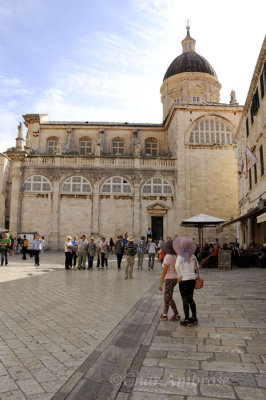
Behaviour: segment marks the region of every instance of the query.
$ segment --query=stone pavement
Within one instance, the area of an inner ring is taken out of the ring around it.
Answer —
[[[33,266],[33,258],[23,262],[19,256],[11,256],[7,267],[0,267],[0,399],[19,400],[23,399],[36,400],[49,400],[59,390],[89,356],[120,322],[134,305],[145,293],[154,281],[158,281],[159,265],[157,266],[158,272],[135,271],[135,279],[124,281],[124,270],[117,270],[116,262],[113,255],[110,259],[110,270],[82,270],[66,271],[63,264],[64,260],[64,253],[46,253],[41,259],[41,265],[37,268]]]
[[[178,322],[160,321],[159,316],[162,311],[162,296],[157,290],[158,281],[150,288],[112,332],[95,350],[76,371],[65,385],[58,392],[52,400],[90,400],[94,399],[139,400],[162,400],[166,399],[189,400],[213,400],[217,399],[266,400],[266,270],[254,268],[250,269],[236,269],[231,271],[203,269],[202,274],[205,280],[205,288],[195,293],[198,311],[199,325],[189,328],[181,327]],[[182,315],[181,300],[177,290],[175,296]]]

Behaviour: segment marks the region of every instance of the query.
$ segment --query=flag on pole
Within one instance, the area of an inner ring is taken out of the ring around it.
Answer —
[[[256,164],[258,160],[257,158],[248,147],[246,147],[244,160],[243,165],[243,173],[247,179],[248,172],[252,167],[252,166]]]

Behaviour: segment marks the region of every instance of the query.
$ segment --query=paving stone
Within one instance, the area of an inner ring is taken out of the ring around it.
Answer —
[[[214,352],[215,360],[220,361],[232,361],[237,362],[242,360],[240,360],[240,356],[239,354],[225,353],[215,353]]]
[[[14,381],[10,376],[6,375],[7,376],[1,376],[0,383],[0,392],[1,394],[9,391],[14,391],[18,389],[18,387]]]
[[[31,395],[40,394],[44,392],[44,390],[40,384],[34,379],[26,379],[22,380],[17,380],[16,382],[19,387],[26,396],[26,397]]]
[[[208,345],[219,345],[217,346],[221,345],[221,339],[217,338],[206,338],[205,344]]]
[[[172,352],[168,352],[167,354],[167,358],[174,358],[182,360],[199,360],[197,361],[204,360],[208,360],[213,358],[213,353],[209,353],[189,352],[174,351]]]
[[[260,388],[253,388],[237,386],[236,385],[235,390],[240,400],[265,400],[266,396],[266,389]]]
[[[4,364],[0,363],[0,376],[4,375],[8,375],[8,371],[7,370],[3,365]]]
[[[246,345],[246,341],[243,339],[244,340],[238,339],[222,339],[221,341],[222,345],[228,346],[226,345],[233,346],[244,346]]]
[[[32,378],[33,377],[31,373],[30,373],[28,369],[21,365],[17,365],[19,366],[16,366],[8,368],[8,371],[10,375],[11,375],[14,380],[24,379],[28,378]]]
[[[250,354],[241,354],[240,353],[241,361],[246,362],[248,362],[261,363],[261,359],[258,355]]]
[[[44,368],[39,369],[35,369],[31,371],[32,374],[38,382],[42,383],[46,382],[50,382],[58,379],[57,378],[57,377],[51,373],[48,369],[44,367]]]
[[[201,384],[200,387],[200,391],[203,396],[207,396],[221,398],[231,399],[235,399],[236,397],[234,393],[234,391],[231,386],[212,384],[214,385],[206,384]]]
[[[199,368],[199,362],[196,360],[183,359],[181,360],[179,359],[169,358],[167,359],[163,359],[159,361],[159,366],[165,368],[176,368],[187,369],[185,368],[195,369]]]
[[[151,367],[158,366],[160,359],[150,358],[145,358],[143,361],[143,365],[146,366]]]
[[[202,364],[202,368],[205,370],[223,371],[234,372],[242,372],[253,373],[258,372],[258,371],[255,364],[253,363],[242,363],[234,362],[214,361],[203,361]]]
[[[236,346],[224,346],[206,345],[198,345],[198,351],[201,352],[212,352],[217,353],[215,352],[232,353],[243,353],[245,352],[245,348]]]
[[[164,371],[164,369],[159,367],[149,367],[143,366],[140,370],[139,374],[138,375],[139,378],[150,379],[158,379],[162,378]]]
[[[166,352],[168,351],[160,350],[151,350],[149,349],[146,354],[146,357],[149,358],[166,358],[168,353]]]
[[[1,393],[0,398],[2,400],[26,400],[26,398],[23,393],[19,390],[14,390],[16,391],[9,391],[5,393]]]
[[[168,395],[165,394],[151,393],[140,391],[135,391],[132,393],[132,397],[131,395],[130,400],[168,400],[166,399],[173,400],[184,400],[185,397],[183,396],[178,396],[174,394],[173,395],[167,394]],[[116,399],[118,400],[118,396]]]
[[[175,381],[171,379],[170,381],[151,379],[149,380],[140,378],[136,380],[136,383],[133,390],[133,395],[135,391],[155,393],[158,394],[173,394],[181,396],[194,395],[198,393],[196,384],[184,382]]]

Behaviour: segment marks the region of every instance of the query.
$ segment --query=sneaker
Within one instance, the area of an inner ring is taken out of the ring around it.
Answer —
[[[124,279],[128,279],[127,275],[126,277],[125,275]]]
[[[180,321],[180,325],[183,326],[191,327],[191,323],[190,320],[189,320],[183,319],[185,320]]]
[[[192,323],[190,324],[197,325],[198,325],[198,321],[196,317],[192,317],[188,320]]]
[[[161,320],[163,320],[167,321],[168,320],[168,316],[164,314],[161,314],[160,317]]]
[[[179,321],[180,320],[180,316],[178,313],[177,315],[173,315],[170,320],[171,321]]]

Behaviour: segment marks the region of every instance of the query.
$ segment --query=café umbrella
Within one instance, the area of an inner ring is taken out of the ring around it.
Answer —
[[[199,241],[199,245],[201,252],[203,248],[203,228],[206,227],[215,227],[215,226],[223,223],[227,221],[226,220],[212,216],[205,214],[199,214],[182,221],[181,226],[190,227],[197,227],[198,229]]]

